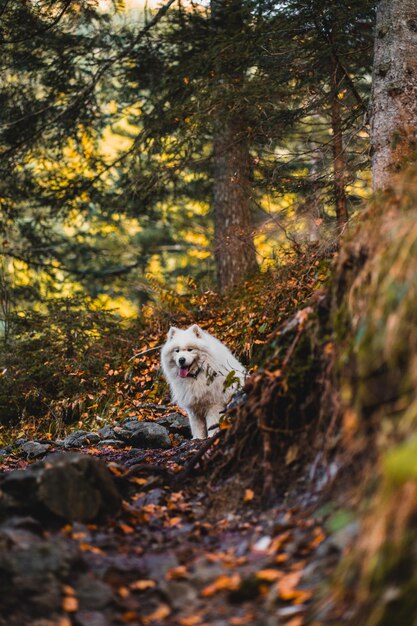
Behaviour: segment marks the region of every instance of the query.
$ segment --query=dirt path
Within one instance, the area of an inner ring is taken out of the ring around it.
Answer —
[[[179,486],[170,484],[172,475],[178,475],[187,463],[197,454],[202,443],[185,442],[169,450],[122,450],[89,448],[83,451],[103,460],[112,472],[123,499],[121,513],[95,524],[72,523],[56,529],[30,528],[31,532],[50,544],[59,539],[78,553],[82,564],[70,567],[66,576],[59,574],[59,610],[37,603],[36,594],[41,592],[29,587],[26,607],[23,593],[19,605],[6,606],[1,624],[45,626],[110,626],[118,624],[180,626],[272,625],[300,626],[307,623],[309,606],[333,559],[320,522],[308,513],[306,507],[287,508],[283,503],[263,511],[255,493],[234,480],[211,489],[203,472],[195,470],[196,477]],[[28,525],[20,522],[8,531],[13,550],[18,549]]]

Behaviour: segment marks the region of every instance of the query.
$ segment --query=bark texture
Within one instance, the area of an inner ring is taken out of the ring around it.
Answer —
[[[244,277],[257,270],[256,253],[253,238],[251,212],[251,199],[252,191],[250,182],[251,174],[249,149],[245,135],[240,126],[239,120],[227,117],[218,129],[214,141],[214,181],[213,198],[215,218],[215,253],[218,283],[221,291],[226,291],[238,285]]]
[[[380,0],[377,10],[373,86],[372,141],[373,163],[373,189],[388,189],[394,181],[397,175],[412,161],[416,160],[417,112],[417,0]]]
[[[245,23],[245,9],[240,0],[212,0],[211,4],[213,33],[218,49],[215,88],[218,93],[218,105],[214,125],[213,148],[213,203],[215,223],[215,255],[218,285],[222,293],[236,286],[246,277],[258,269],[253,237],[252,206],[252,179],[251,162],[247,129],[245,106],[239,99],[239,91],[246,72],[245,61],[237,55],[231,60],[229,52],[230,40],[240,35]]]

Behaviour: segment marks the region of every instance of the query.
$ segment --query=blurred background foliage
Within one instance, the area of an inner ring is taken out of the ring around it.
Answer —
[[[84,294],[127,317],[137,316],[141,306],[153,296],[153,278],[181,292],[190,277],[203,289],[214,285],[212,186],[213,164],[212,137],[219,116],[241,115],[250,151],[254,241],[262,271],[276,263],[285,264],[295,248],[311,242],[325,246],[337,238],[335,223],[331,99],[338,98],[346,159],[344,185],[350,214],[356,211],[360,201],[369,191],[368,132],[366,113],[371,71],[373,5],[367,2],[349,2],[336,8],[324,0],[273,3],[255,0],[230,3],[230,11],[239,11],[243,26],[232,39],[226,27],[214,29],[209,4],[176,3],[158,20],[158,5],[144,5],[138,0],[114,2],[107,0],[38,0],[21,3],[2,2],[2,91],[0,136],[2,292],[8,296],[7,311],[30,306],[42,311],[52,298]],[[336,94],[332,92],[331,74],[335,56],[347,74],[340,78]],[[222,63],[239,71],[239,78],[224,80]]]
[[[6,423],[47,412],[59,431],[64,422],[99,415],[106,401],[117,407],[118,389],[129,390],[128,362],[138,344],[149,348],[161,341],[167,325],[181,314],[183,323],[198,320],[207,304],[232,325],[237,324],[232,308],[247,322],[248,330],[240,333],[235,347],[246,359],[251,351],[241,346],[262,340],[270,325],[264,313],[279,295],[273,292],[277,274],[283,271],[286,298],[272,316],[277,319],[305,300],[328,273],[325,259],[335,249],[346,219],[338,213],[338,199],[345,203],[346,215],[355,215],[370,192],[368,106],[371,78],[374,2],[354,0],[336,6],[329,0],[287,0],[279,4],[265,0],[147,3],[136,0],[34,0],[17,3],[0,1],[0,46],[2,54],[0,109],[0,309],[2,370],[0,400],[0,420]],[[250,246],[255,245],[260,274],[254,281],[225,296],[216,295],[215,229],[219,229],[213,205],[216,159],[213,143],[222,123],[237,121],[248,158],[244,184],[250,199]],[[102,395],[108,371],[117,372],[123,379],[111,400]],[[305,262],[306,285],[298,284],[292,273]],[[215,314],[208,313],[207,329],[216,331]],[[343,159],[343,172],[337,171],[336,158]]]

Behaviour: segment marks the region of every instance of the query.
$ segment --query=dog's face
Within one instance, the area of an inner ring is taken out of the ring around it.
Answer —
[[[201,368],[204,358],[204,351],[201,343],[202,331],[196,324],[187,329],[183,330],[174,327],[170,329],[166,346],[168,354],[170,367],[175,370],[180,378],[194,378]]]

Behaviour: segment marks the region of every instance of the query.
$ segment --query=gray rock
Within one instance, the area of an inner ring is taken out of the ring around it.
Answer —
[[[12,452],[13,447],[9,445],[3,448],[0,448],[0,458],[3,458],[9,456]]]
[[[104,514],[116,512],[120,505],[120,497],[117,491],[111,474],[103,462],[88,455],[76,453],[59,453],[48,456],[46,460],[39,462],[24,470],[15,470],[6,475],[0,483],[0,488],[3,494],[0,504],[0,514],[6,516],[13,512],[28,513],[40,519],[47,520],[48,518],[75,521],[88,522]]]
[[[98,447],[107,447],[105,446],[120,448],[124,447],[125,443],[118,439],[110,438],[108,439],[104,439],[100,441],[96,444]]]
[[[84,566],[82,557],[78,549],[72,544],[61,538],[50,538],[46,540],[34,535],[24,542],[12,538],[3,529],[0,533],[0,570],[2,574],[2,592],[0,602],[0,611],[3,615],[11,612],[15,614],[21,609],[38,614],[50,615],[53,611],[60,609],[62,600],[62,582]]]
[[[179,434],[185,437],[191,438],[191,430],[189,421],[188,417],[185,416],[179,413],[174,413],[165,417],[158,419],[158,424],[168,429],[169,433]]]
[[[79,601],[81,610],[101,610],[107,606],[112,601],[113,597],[111,589],[104,583],[96,579],[90,574],[83,574],[80,578],[75,587],[76,595]]]
[[[18,438],[15,442],[16,445],[21,445],[27,442],[29,440],[26,438]]]
[[[62,615],[62,587],[69,582],[74,587],[81,608],[76,615],[85,613],[87,618],[90,606],[92,612],[101,611],[112,602],[113,596],[111,589],[91,573],[86,573],[86,565],[83,555],[75,544],[67,539],[51,536],[47,538],[25,531],[19,531],[2,527],[0,531],[0,570],[2,574],[2,592],[0,596],[0,613],[3,617],[8,616],[10,622],[6,619],[3,623],[20,624],[57,624],[59,620],[52,619],[55,614]],[[107,620],[92,619],[79,623],[91,626],[108,626]],[[94,619],[94,612],[90,615]]]
[[[119,426],[115,426],[117,427],[114,427],[114,437],[124,442],[129,439],[131,435],[130,431],[123,428]]]
[[[200,557],[200,558],[196,560],[193,566],[192,578],[195,584],[200,585],[205,585],[211,582],[224,573],[223,567],[218,563],[210,561],[204,557]]]
[[[198,591],[189,581],[171,580],[169,581],[164,581],[159,585],[162,591],[173,608],[180,610],[187,606],[194,604],[198,597]]]
[[[160,553],[151,553],[145,554],[142,558],[142,562],[149,578],[159,581],[160,583],[165,580],[165,577],[168,571],[178,566],[179,564],[178,560],[174,553],[170,552],[164,552]]]
[[[77,430],[67,436],[64,440],[64,448],[80,448],[95,444],[100,441],[100,436],[96,433],[86,431],[82,430]]]
[[[110,626],[110,622],[104,614],[98,611],[78,611],[75,615],[76,619],[76,623],[80,626]]]
[[[115,435],[114,428],[108,425],[106,425],[98,430],[98,434],[101,438],[106,439],[111,439],[115,438]]]
[[[167,449],[172,447],[172,443],[169,437],[168,430],[159,424],[152,422],[146,422],[135,420],[126,420],[123,424],[123,429],[129,433],[124,440],[131,445],[142,448],[160,448]]]
[[[34,441],[27,441],[21,445],[22,450],[24,451],[28,459],[36,458],[44,455],[50,448],[50,444],[42,444],[38,442]]]

